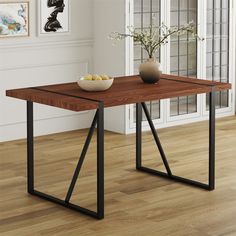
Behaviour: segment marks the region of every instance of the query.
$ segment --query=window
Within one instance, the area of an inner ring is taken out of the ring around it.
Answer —
[[[158,26],[161,24],[161,14],[160,16],[161,1],[159,0],[134,0],[134,27],[140,30],[141,31],[153,24],[153,27]],[[148,55],[147,55],[146,51],[141,48],[140,45],[134,45],[134,73],[137,74],[139,73],[139,67],[141,63],[148,59]],[[150,113],[152,119],[159,119],[160,117],[160,102],[158,101],[152,101],[154,102],[150,102],[146,103]],[[155,56],[158,61],[160,61],[160,51],[158,51]],[[136,111],[134,107],[134,116],[135,118]],[[146,118],[144,115],[143,117],[144,121]]]
[[[170,54],[170,61],[171,65],[170,70],[171,74],[173,74],[193,77],[197,77],[197,41],[189,35],[184,35],[182,36],[175,36],[171,37]],[[171,0],[171,26],[176,26],[180,27],[187,23],[194,21],[197,25],[197,0]],[[171,99],[170,104],[170,116],[176,116],[194,113],[197,112],[197,96],[192,96],[180,97]]]
[[[229,82],[229,0],[208,0],[207,3],[208,4],[207,9],[207,53],[207,58],[206,71],[207,79],[210,79],[214,81]],[[229,91],[223,91],[221,92],[216,92],[216,106],[219,110],[219,108],[224,108],[229,106]],[[207,110],[209,107],[209,96],[207,96]]]

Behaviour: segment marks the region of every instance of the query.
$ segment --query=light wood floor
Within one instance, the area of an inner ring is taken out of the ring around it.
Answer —
[[[0,235],[24,236],[45,235],[71,235],[91,235],[95,236],[118,235],[124,236],[129,235],[135,236],[142,235],[201,236],[236,235],[236,116],[217,120],[217,140],[216,191],[210,192],[194,188],[135,171],[135,135],[125,136],[106,132],[105,143],[106,147],[105,166],[105,220],[98,221],[56,205],[28,195],[26,191],[26,140],[4,143],[0,143]],[[36,189],[64,198],[83,143],[87,130],[83,130],[36,138]],[[207,181],[207,166],[208,142],[207,121],[195,124],[159,130],[159,133],[173,172],[180,175],[202,181]],[[73,202],[95,210],[96,192],[96,164],[95,159],[96,147],[94,138],[84,164],[79,181],[73,196]],[[156,150],[151,134],[148,132],[143,135],[143,153],[145,165],[163,170],[159,155]]]

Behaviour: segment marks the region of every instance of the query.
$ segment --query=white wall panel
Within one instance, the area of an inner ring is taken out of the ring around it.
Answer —
[[[9,89],[59,83],[72,82],[76,81],[80,76],[92,71],[93,22],[91,17],[88,17],[92,11],[92,0],[71,0],[71,33],[66,36],[51,36],[37,37],[37,1],[30,0],[30,37],[5,39],[0,39],[0,142],[10,140],[22,138],[26,138],[26,102],[6,97],[4,92]],[[40,105],[35,105],[35,134],[40,135],[76,129],[89,127],[93,115],[93,111],[89,112],[77,113]]]

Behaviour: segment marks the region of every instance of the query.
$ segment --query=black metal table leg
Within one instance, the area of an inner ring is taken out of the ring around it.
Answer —
[[[204,189],[209,190],[209,191],[214,190],[215,186],[215,94],[214,87],[210,93],[210,101],[209,108],[210,106],[209,115],[209,183],[207,184],[203,183],[193,180],[174,175],[172,173],[163,149],[150,115],[145,103],[137,104],[136,107],[136,162],[138,166],[137,170],[168,179],[185,184]],[[149,123],[150,127],[158,148],[161,155],[162,160],[166,168],[167,173],[149,168],[142,166],[142,153],[141,155],[142,137],[141,126],[142,118],[140,114],[142,114],[142,107]]]
[[[33,118],[33,103],[27,100],[27,175],[28,193],[32,195],[36,196],[42,199],[55,203],[65,207],[98,219],[104,219],[104,106],[102,102],[99,102],[99,106],[96,113],[94,118],[86,140],[79,160],[75,171],[69,188],[66,197],[64,201],[56,197],[41,192],[34,189],[34,151]],[[97,212],[92,211],[86,208],[70,203],[70,199],[75,185],[88,149],[88,148],[97,123]]]
[[[209,97],[209,190],[214,190],[215,188],[215,92],[213,89]]]
[[[103,103],[100,103],[99,106],[98,111],[98,115],[97,134],[97,210],[99,220],[104,218],[104,107]]]
[[[140,103],[137,103],[136,106],[136,169],[139,169],[142,165],[142,107]]]
[[[33,131],[33,103],[29,101],[27,101],[27,185],[28,193],[32,194],[34,190],[34,150]]]

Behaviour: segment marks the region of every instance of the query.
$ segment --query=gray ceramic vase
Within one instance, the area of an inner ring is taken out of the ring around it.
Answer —
[[[140,65],[139,70],[139,72],[140,76],[144,83],[154,84],[158,82],[161,78],[162,72],[160,69],[160,64],[153,58],[149,58],[151,59],[148,59]]]

